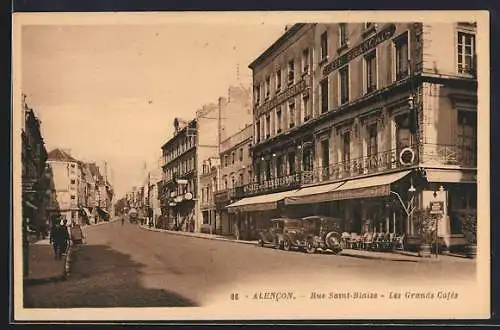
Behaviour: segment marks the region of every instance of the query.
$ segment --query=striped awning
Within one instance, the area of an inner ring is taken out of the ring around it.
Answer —
[[[390,196],[390,185],[408,175],[411,171],[407,170],[393,173],[356,179],[335,183],[314,187],[310,187],[302,188],[294,194],[285,198],[284,204],[303,204],[325,202],[339,200],[362,198],[368,198],[386,196]]]

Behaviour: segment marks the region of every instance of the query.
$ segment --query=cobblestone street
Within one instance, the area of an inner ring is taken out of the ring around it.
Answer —
[[[475,273],[475,261],[458,258],[449,258],[443,261],[427,262],[369,259],[362,257],[322,254],[310,255],[298,252],[286,252],[257,246],[174,235],[146,230],[127,223],[122,226],[118,221],[103,226],[86,228],[87,244],[74,250],[72,271],[68,281],[29,286],[25,292],[25,307],[52,308],[88,307],[203,306],[223,297],[227,298],[232,291],[241,289],[248,285],[262,285],[267,288],[279,284],[313,283],[328,282],[340,287],[355,280],[362,288],[365,283],[385,285],[404,285],[413,282],[423,283],[427,277],[437,287],[442,284],[471,279]]]

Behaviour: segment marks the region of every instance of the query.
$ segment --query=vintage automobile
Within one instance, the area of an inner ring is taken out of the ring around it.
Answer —
[[[267,243],[278,249],[283,249],[287,251],[291,250],[293,248],[305,248],[305,238],[302,226],[302,221],[299,219],[294,219],[284,217],[271,219],[271,227],[265,230],[259,232],[258,246],[264,247]]]
[[[302,218],[302,219],[306,237],[306,251],[309,253],[314,253],[319,249],[326,251],[330,250],[334,253],[338,253],[342,251],[341,238],[341,225],[342,219],[324,216],[310,216]]]
[[[136,209],[135,208],[131,208],[128,213],[129,221],[131,223],[138,223],[139,218],[138,217],[138,213]]]

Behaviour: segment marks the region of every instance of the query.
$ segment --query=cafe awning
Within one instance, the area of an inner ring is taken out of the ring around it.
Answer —
[[[298,190],[290,190],[290,191],[268,194],[250,197],[244,198],[238,201],[227,206],[228,211],[231,212],[241,211],[245,212],[256,211],[273,210],[277,208],[277,202],[291,195]]]
[[[324,190],[324,191],[319,194],[299,196],[295,194],[285,198],[285,204],[301,204],[323,202],[339,200],[362,198],[368,198],[386,196],[390,196],[390,185],[408,175],[411,172],[409,170],[399,172],[356,179],[346,181],[337,183],[337,187],[333,187],[334,184],[330,184],[333,189],[327,190],[326,184]],[[305,194],[304,189],[315,188],[315,186],[301,189],[296,193],[301,194]],[[314,189],[309,190],[314,192]]]
[[[300,189],[293,195],[285,198],[285,204],[289,205],[296,204],[307,204],[324,202],[329,200],[328,197],[329,193],[333,191],[338,188],[346,182],[342,181],[340,182],[332,183],[315,186],[311,186]]]

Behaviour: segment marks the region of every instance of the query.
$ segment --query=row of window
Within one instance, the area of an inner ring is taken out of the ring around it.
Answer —
[[[194,170],[195,168],[195,158],[193,157],[188,157],[190,158],[183,159],[177,162],[178,163],[174,166],[173,166],[166,168],[165,173],[165,179],[168,181],[173,179],[173,177],[174,173],[175,173],[180,176],[181,176]]]
[[[255,132],[256,142],[272,137],[294,127],[300,123],[308,121],[312,116],[310,100],[308,95],[301,97],[297,97],[297,100],[300,100],[299,106],[296,106],[296,98],[290,101],[280,105],[261,117],[256,123]]]
[[[228,154],[223,155],[223,161],[222,165],[223,167],[227,167],[234,164],[239,161],[240,163],[243,162],[244,158],[244,147],[241,147],[237,150],[235,150]],[[250,143],[247,147],[247,152],[249,157],[251,157],[251,145]]]
[[[474,34],[465,32],[457,32],[457,72],[461,74],[470,74],[474,72],[475,62],[475,38]],[[396,81],[403,79],[409,75],[409,61],[408,32],[407,32],[394,39],[394,54],[393,63],[394,75],[393,79]],[[368,94],[378,89],[378,65],[377,50],[375,49],[364,55],[362,63],[363,67],[363,90],[364,94]],[[338,104],[333,106],[341,106],[351,101],[350,90],[351,79],[349,69],[349,63],[339,69],[338,78]],[[332,106],[330,103],[330,76],[319,82],[320,104],[320,113],[328,112]],[[281,109],[276,110],[276,131],[278,132],[295,126],[295,103],[293,102],[288,105],[289,118],[290,119],[288,127],[283,128],[280,120]],[[265,118],[256,124],[261,126],[256,131],[258,142],[263,138],[269,138],[272,134],[271,130],[266,128],[270,127],[271,115],[267,114]],[[327,55],[328,43],[327,31],[321,35],[321,49],[322,57]],[[281,73],[279,69],[276,74],[276,90],[279,90]],[[307,118],[312,114],[307,107],[308,102],[304,102],[304,117]],[[264,88],[268,96],[270,87],[270,78],[266,77]],[[260,93],[261,85],[256,88],[257,93],[256,98],[257,104],[260,104]],[[341,36],[345,34],[345,24],[340,24]],[[293,60],[289,64],[289,73],[293,68]],[[303,59],[303,63],[308,61],[308,54],[307,60]],[[265,129],[263,125],[262,121],[265,121]]]
[[[255,166],[256,179],[261,181],[295,174],[297,167],[304,171],[312,171],[314,166],[313,164],[314,156],[313,148],[310,146],[302,150],[302,160],[298,165],[295,151],[267,158],[256,159]],[[456,140],[458,149],[465,153],[462,157],[472,157],[476,151],[477,124],[476,113],[468,111],[457,111],[457,121]],[[411,123],[409,115],[405,114],[395,118],[396,130],[396,149],[400,150],[413,144],[415,139],[411,129]],[[370,158],[376,156],[379,152],[379,128],[376,122],[366,126],[366,133],[364,136],[366,148],[363,152],[365,157]],[[341,162],[345,164],[346,168],[350,166],[352,147],[352,132],[347,130],[341,134],[340,143]],[[322,158],[319,167],[326,168],[330,167],[330,142],[327,138],[320,142],[319,156]]]
[[[168,149],[164,150],[164,154],[165,160],[167,163],[174,159],[185,152],[193,147],[195,142],[194,137],[190,136],[185,136],[187,137],[184,137],[174,145],[169,147]]]
[[[240,171],[236,177],[236,173],[232,173],[229,175],[223,175],[222,180],[222,189],[229,189],[241,186],[252,181],[253,179],[253,173],[252,169],[248,169],[247,172],[247,180],[245,181],[244,171]]]
[[[282,74],[284,70],[280,68],[275,71],[273,82],[271,82],[271,75],[265,76],[264,83],[256,86],[254,95],[255,105],[263,104],[266,101],[273,95],[274,96],[287,88],[282,88],[286,84],[287,87],[296,83],[297,73],[294,59],[288,61],[286,72],[286,76]],[[305,48],[302,52],[300,76],[303,76],[309,73],[310,59],[310,52],[309,48]],[[286,77],[286,82],[282,81],[284,77]]]

